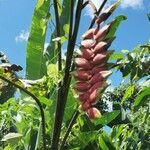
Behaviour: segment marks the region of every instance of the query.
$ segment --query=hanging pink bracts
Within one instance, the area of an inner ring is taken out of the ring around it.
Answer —
[[[110,51],[108,51],[108,49],[114,39],[115,38],[109,39],[108,40],[107,35],[111,27],[111,23],[105,25],[99,29],[101,23],[105,21],[115,9],[113,5],[100,15],[95,22],[97,27],[90,29],[82,35],[83,40],[81,43],[80,49],[77,53],[77,55],[75,59],[76,68],[73,74],[76,80],[76,84],[75,84],[74,88],[78,96],[78,98],[77,98],[81,105],[81,109],[86,112],[86,113],[90,119],[92,119],[99,118],[101,115],[100,111],[96,108],[93,105],[99,100],[101,96],[103,91],[108,87],[108,83],[106,81],[108,77],[111,73],[112,72],[108,70],[107,66],[107,62],[110,55]]]

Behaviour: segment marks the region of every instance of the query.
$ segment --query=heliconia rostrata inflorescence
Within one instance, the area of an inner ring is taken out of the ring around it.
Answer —
[[[111,27],[111,24],[108,24],[99,29],[99,25],[109,17],[115,8],[111,7],[105,12],[106,13],[101,14],[99,18],[95,21],[96,25],[96,27],[88,30],[87,32],[82,35],[83,39],[81,43],[80,49],[77,53],[77,55],[75,59],[76,69],[73,73],[74,76],[76,80],[76,83],[74,88],[78,95],[78,100],[80,101],[81,105],[81,109],[86,112],[89,118],[92,119],[98,118],[102,115],[101,114],[99,110],[93,106],[99,99],[101,95],[102,91],[104,91],[108,85],[106,81],[107,77],[111,74],[111,71],[108,71],[107,65],[107,61],[109,57],[109,54],[108,49],[112,42],[114,38],[108,39],[106,37]]]

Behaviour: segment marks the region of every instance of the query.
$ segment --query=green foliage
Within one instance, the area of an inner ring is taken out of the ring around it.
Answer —
[[[142,46],[138,46],[131,52],[127,53],[127,55],[118,62],[119,66],[119,69],[122,73],[124,78],[130,77],[131,82],[132,81],[135,81],[140,79],[146,76],[148,76],[150,70],[149,69],[150,59],[149,55],[150,57],[149,48],[149,43]]]
[[[149,126],[148,128],[149,121],[150,119],[148,113],[149,115],[149,109],[148,105],[150,104],[145,105],[147,106],[142,107],[135,112],[131,110],[132,111],[128,114],[129,120],[130,118],[130,122],[129,124],[125,124],[114,126],[112,130],[111,137],[114,144],[115,144],[117,149],[119,148],[124,149],[148,149],[150,145],[149,142],[150,138],[149,140],[148,134],[150,130]]]

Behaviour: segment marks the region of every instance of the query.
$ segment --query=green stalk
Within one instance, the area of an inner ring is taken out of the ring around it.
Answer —
[[[58,4],[57,0],[53,0],[55,14],[56,28],[56,36],[59,37],[60,37],[60,23],[58,9]],[[61,51],[61,45],[60,41],[57,41],[58,51],[57,49],[58,55],[58,71],[61,71],[62,69],[62,58],[61,54],[62,56]]]
[[[76,121],[76,119],[77,119],[79,115],[79,112],[80,111],[76,110],[69,122],[69,124],[66,132],[62,142],[60,146],[59,150],[63,150],[64,148],[64,146],[66,142],[70,132],[71,132],[71,130],[73,126]]]
[[[80,20],[81,12],[82,8],[83,0],[78,0],[77,8],[76,12],[75,21],[74,31],[72,35],[73,21],[73,12],[74,2],[75,1],[71,0],[70,5],[71,6],[70,9],[70,28],[68,44],[67,51],[67,55],[65,69],[65,73],[61,90],[59,91],[61,92],[57,102],[56,114],[55,115],[54,129],[52,139],[52,150],[57,150],[59,145],[59,141],[61,129],[61,127],[63,119],[65,107],[67,99],[69,89],[70,85],[71,78],[70,77],[70,70],[72,62],[72,58],[74,49],[77,36]]]

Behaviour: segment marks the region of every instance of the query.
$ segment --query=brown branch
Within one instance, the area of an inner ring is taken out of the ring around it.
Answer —
[[[89,4],[92,8],[94,10],[94,14],[97,14],[97,9],[93,2],[90,0],[87,1],[83,4],[82,9],[84,8]]]
[[[98,17],[101,12],[107,1],[108,0],[104,0],[99,9],[97,12],[96,16],[94,17],[89,27],[89,29],[92,28],[97,18],[97,15]]]

